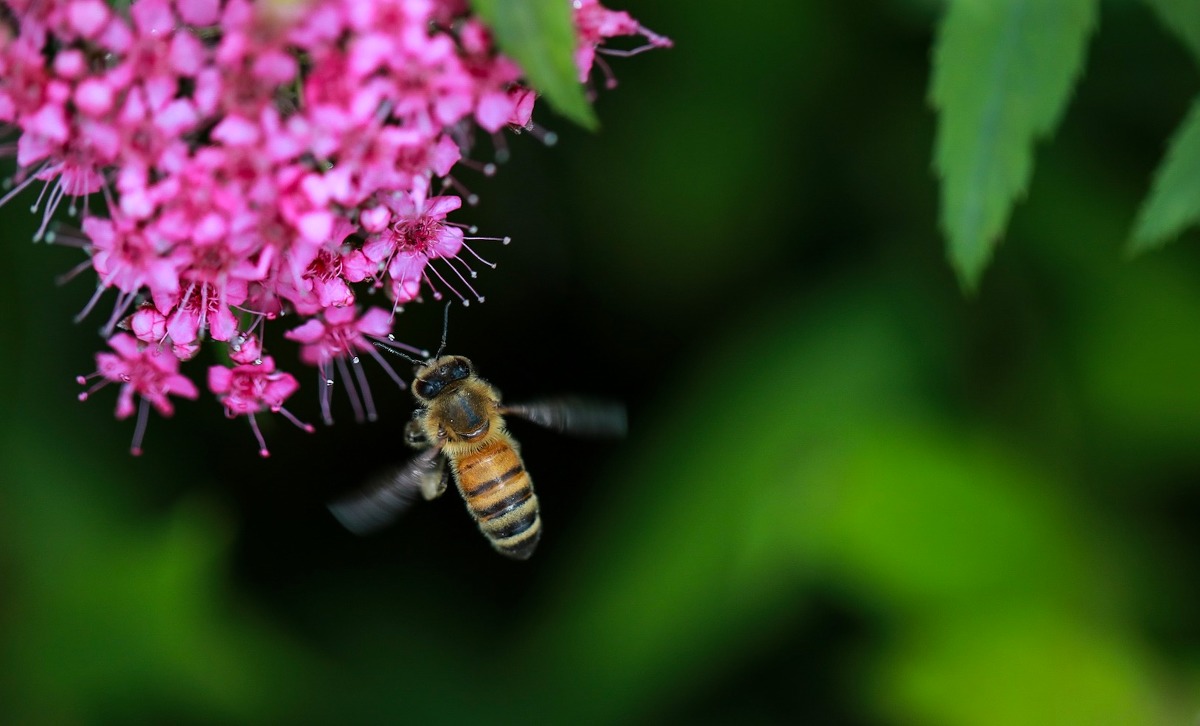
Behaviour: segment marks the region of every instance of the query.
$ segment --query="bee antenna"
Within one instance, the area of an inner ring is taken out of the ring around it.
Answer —
[[[448,301],[444,309],[443,332],[441,340],[435,359],[440,358],[446,346],[448,333],[448,323],[449,313],[452,303]]]
[[[426,363],[425,361],[417,359],[402,351],[392,347],[380,341],[373,340],[372,343],[377,347],[387,352],[404,359],[416,365],[422,365]]]

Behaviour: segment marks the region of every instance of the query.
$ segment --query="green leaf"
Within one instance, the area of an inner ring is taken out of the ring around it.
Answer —
[[[1018,609],[996,612],[981,600],[974,606],[937,617],[890,641],[879,673],[881,684],[875,710],[900,723],[970,724],[977,726],[1084,724],[1179,724],[1179,711],[1164,695],[1141,644],[1108,623],[1096,622],[1071,609]]]
[[[1096,0],[957,0],[952,3],[940,29],[935,49],[931,99],[939,114],[934,166],[941,179],[941,224],[948,239],[950,259],[964,287],[973,291],[1000,238],[1017,197],[1024,193],[1032,173],[1033,142],[1048,135],[1057,124],[1083,63],[1086,41],[1096,22]]]
[[[74,445],[77,456],[64,457],[41,425],[9,429],[0,440],[0,551],[4,552],[4,571],[0,575],[6,610],[23,615],[0,620],[0,670],[7,674],[0,686],[0,723],[80,723],[95,719],[129,724],[148,713],[188,713],[196,722],[247,723],[299,718],[297,693],[318,683],[319,663],[315,657],[244,603],[227,596],[226,551],[232,539],[231,522],[216,508],[201,501],[186,501],[158,520],[109,495],[123,491],[117,482],[136,471],[105,468],[87,445]]]
[[[1200,221],[1200,99],[1198,99],[1172,139],[1165,158],[1156,171],[1151,190],[1139,211],[1130,250],[1136,254],[1162,245],[1179,234],[1187,227]]]
[[[1192,0],[1144,0],[1157,14],[1162,23],[1174,32],[1182,39],[1196,59],[1200,62],[1200,4]]]
[[[576,41],[569,0],[471,0],[472,7],[493,30],[499,48],[518,62],[532,87],[546,98],[558,112],[590,130],[597,128],[598,122],[579,82],[573,56]]]

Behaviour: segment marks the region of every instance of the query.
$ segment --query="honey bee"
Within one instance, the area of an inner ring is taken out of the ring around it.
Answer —
[[[626,414],[622,404],[574,398],[558,398],[518,405],[503,405],[499,391],[477,374],[471,361],[464,356],[444,355],[439,353],[419,366],[411,389],[418,405],[404,432],[405,442],[421,452],[398,468],[374,480],[363,489],[330,503],[329,509],[346,528],[357,534],[370,533],[390,523],[420,495],[428,501],[443,494],[451,476],[480,530],[498,552],[513,559],[527,560],[538,544],[542,531],[538,500],[514,439],[507,431],[505,416],[517,416],[559,432],[588,436],[620,436],[626,431]]]

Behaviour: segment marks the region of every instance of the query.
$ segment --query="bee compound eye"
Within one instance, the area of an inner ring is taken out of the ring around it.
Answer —
[[[418,379],[414,385],[414,390],[416,394],[422,398],[427,399],[433,398],[437,393],[441,386],[425,379]]]
[[[466,358],[458,357],[453,360],[448,366],[447,374],[454,380],[461,380],[469,377],[472,371],[470,362]]]

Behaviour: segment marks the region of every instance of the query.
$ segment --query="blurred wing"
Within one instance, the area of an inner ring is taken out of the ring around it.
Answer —
[[[598,437],[622,437],[627,431],[627,418],[625,406],[618,402],[572,397],[564,397],[502,407],[500,413],[518,416],[555,431],[581,436]]]
[[[366,486],[359,490],[329,503],[328,508],[341,524],[353,533],[363,535],[379,530],[392,522],[421,495],[428,499],[441,493],[436,487],[443,482],[444,460],[439,447],[430,447],[398,468],[389,470],[371,480]]]

